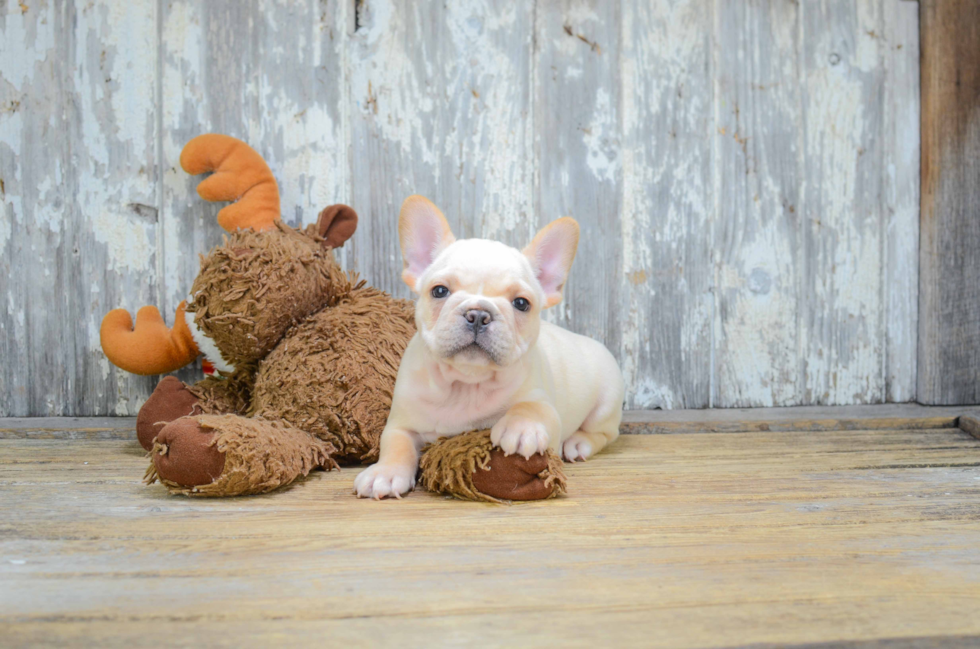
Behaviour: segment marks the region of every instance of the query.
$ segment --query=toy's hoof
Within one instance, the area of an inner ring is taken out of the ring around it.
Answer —
[[[199,401],[186,387],[180,380],[172,376],[167,376],[160,381],[149,398],[140,409],[137,418],[136,427],[138,439],[143,448],[149,451],[153,448],[153,442],[165,425],[187,415],[195,414]]]
[[[556,487],[540,475],[548,469],[548,457],[543,454],[534,454],[528,459],[516,454],[505,456],[503,451],[496,448],[491,451],[488,469],[478,468],[473,472],[472,481],[477,490],[494,498],[502,500],[521,501],[546,499],[552,496]]]
[[[184,417],[167,424],[156,437],[152,457],[157,476],[166,482],[186,487],[193,487],[211,484],[221,476],[225,466],[225,455],[212,443],[218,433],[214,431],[205,431],[194,417]]]
[[[533,455],[527,459],[519,455],[505,456],[501,449],[493,447],[488,430],[470,432],[442,439],[424,449],[420,464],[420,483],[426,489],[464,499],[489,502],[540,500],[557,496],[566,492],[566,481],[560,457],[552,451]]]

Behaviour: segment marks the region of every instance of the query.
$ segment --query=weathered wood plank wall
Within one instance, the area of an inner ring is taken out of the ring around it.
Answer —
[[[605,341],[620,359],[630,388],[629,407],[730,407],[906,401],[915,397],[916,370],[918,209],[918,5],[904,0],[650,0],[426,1],[156,0],[56,2],[0,2],[0,416],[133,414],[155,383],[114,369],[99,352],[98,324],[107,309],[155,304],[171,315],[197,272],[197,255],[221,239],[214,208],[201,202],[176,162],[183,143],[200,132],[221,131],[246,139],[265,155],[280,181],[286,221],[307,224],[324,205],[342,200],[359,210],[362,224],[341,260],[383,288],[405,296],[395,227],[398,205],[408,193],[425,193],[442,206],[458,236],[490,236],[521,245],[545,222],[565,214],[579,219],[584,237],[564,303],[549,315],[557,322]]]
[[[924,0],[922,7],[922,174],[921,221],[922,229],[920,295],[919,357],[918,392],[922,401],[929,404],[977,403],[980,399],[980,3],[969,0]]]

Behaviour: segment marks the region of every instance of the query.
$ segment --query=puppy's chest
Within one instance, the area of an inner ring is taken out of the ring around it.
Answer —
[[[437,436],[455,434],[475,429],[491,427],[510,407],[512,398],[519,386],[503,386],[491,383],[487,384],[471,384],[456,382],[451,384],[433,388],[421,395],[418,403],[425,422],[419,432],[424,434],[431,433]]]

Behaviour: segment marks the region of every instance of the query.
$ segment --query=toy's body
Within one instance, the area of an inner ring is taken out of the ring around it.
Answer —
[[[341,269],[331,252],[354,233],[357,215],[345,205],[324,209],[317,224],[302,231],[285,226],[278,218],[278,194],[270,172],[258,155],[245,144],[225,136],[205,134],[187,144],[180,160],[188,172],[216,171],[198,186],[203,198],[238,201],[220,212],[219,221],[232,234],[204,257],[187,305],[178,310],[173,331],[167,330],[155,309],[140,312],[134,332],[127,311],[108,313],[102,328],[103,348],[114,363],[131,371],[148,374],[171,371],[189,363],[202,350],[219,372],[194,385],[185,387],[173,378],[164,379],[140,412],[137,425],[140,443],[154,454],[150,478],[158,478],[173,490],[208,495],[232,495],[263,492],[282,486],[314,469],[374,459],[387,413],[400,357],[414,331],[412,304],[377,291]]]

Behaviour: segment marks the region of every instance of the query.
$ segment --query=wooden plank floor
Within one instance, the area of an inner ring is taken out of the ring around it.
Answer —
[[[507,507],[459,502],[420,492],[392,502],[358,501],[350,495],[355,469],[318,474],[288,491],[246,499],[190,500],[139,484],[146,460],[136,442],[115,440],[0,439],[0,645],[219,646],[311,644],[333,646],[662,646],[691,647],[887,640],[872,646],[907,646],[902,639],[919,638],[915,645],[980,644],[980,441],[955,427],[923,429],[627,435],[594,461],[569,467],[570,496],[558,500]]]

